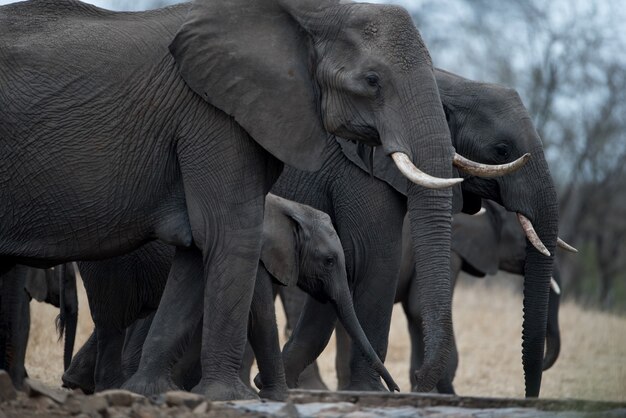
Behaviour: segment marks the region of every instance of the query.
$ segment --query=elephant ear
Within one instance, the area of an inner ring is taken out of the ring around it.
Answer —
[[[484,214],[475,216],[464,214],[456,214],[453,219],[452,230],[452,250],[461,256],[465,265],[464,269],[473,275],[481,277],[487,274],[490,275],[497,273],[499,266],[499,252],[501,223],[498,216],[489,205],[485,205],[486,211]]]
[[[261,260],[266,269],[274,279],[284,286],[296,286],[299,274],[299,252],[297,246],[297,237],[299,224],[286,207],[287,200],[269,194],[266,199],[262,241]]]
[[[170,45],[170,50],[186,83],[205,100],[230,115],[264,148],[283,162],[303,170],[317,170],[322,162],[321,155],[326,144],[326,134],[320,115],[315,83],[312,74],[312,42],[308,34],[291,15],[298,7],[319,9],[319,6],[304,2],[294,3],[288,12],[275,0],[224,0],[195,0],[187,18]]]

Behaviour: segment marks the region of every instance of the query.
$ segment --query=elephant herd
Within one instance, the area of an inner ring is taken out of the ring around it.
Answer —
[[[75,0],[33,0],[0,6],[0,368],[7,369],[18,387],[24,377],[25,332],[27,267],[54,268],[66,337],[65,385],[89,392],[118,387],[149,395],[181,387],[217,400],[257,398],[283,399],[328,343],[338,319],[343,332],[340,390],[400,390],[384,365],[393,304],[400,300],[411,325],[411,382],[413,391],[455,393],[452,382],[458,359],[452,325],[452,291],[459,269],[483,275],[501,268],[524,275],[523,363],[527,396],[539,396],[542,373],[558,356],[558,297],[553,257],[557,246],[574,250],[558,238],[558,201],[540,139],[518,94],[508,87],[470,80],[434,67],[427,48],[407,11],[398,6],[327,0],[202,0],[144,12],[112,12]],[[69,364],[76,324],[76,292],[71,261],[76,262],[85,286],[96,329]],[[275,293],[299,299],[289,321],[296,324],[285,347],[279,346],[274,307]],[[258,393],[242,381],[250,356],[244,356],[248,340],[259,365]],[[513,254],[506,254],[502,231],[516,236]],[[484,220],[489,225],[462,227],[462,212],[471,215],[466,222]],[[305,295],[288,296],[297,286]],[[489,241],[481,251],[479,236]]]

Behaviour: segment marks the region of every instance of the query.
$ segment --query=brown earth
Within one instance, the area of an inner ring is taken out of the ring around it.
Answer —
[[[459,395],[478,396],[498,396],[523,397],[523,378],[521,362],[521,339],[522,301],[518,288],[521,278],[513,276],[499,276],[491,279],[481,280],[464,277],[456,290],[454,301],[454,322],[460,354],[460,363],[455,383]],[[570,302],[562,304],[561,314],[562,344],[561,354],[554,367],[544,374],[541,396],[553,398],[578,398],[596,400],[626,401],[626,318],[606,313],[586,310]],[[27,368],[31,376],[52,385],[59,385],[62,371],[62,344],[57,341],[53,321],[58,312],[50,306],[33,301],[31,305],[32,326],[27,358]],[[395,307],[386,365],[404,392],[409,390],[408,365],[410,348],[404,316],[400,306]],[[77,338],[77,348],[87,339],[92,327],[84,291],[80,285],[79,332]],[[334,339],[321,357],[321,368],[325,381],[331,388],[335,387],[334,359]],[[283,326],[284,320],[280,314],[279,326]]]

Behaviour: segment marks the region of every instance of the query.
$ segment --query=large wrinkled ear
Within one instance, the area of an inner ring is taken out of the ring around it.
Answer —
[[[198,94],[210,103],[232,116],[261,146],[285,163],[304,170],[317,170],[321,164],[321,155],[326,143],[326,135],[320,115],[315,83],[312,74],[313,59],[312,44],[308,34],[292,16],[297,7],[320,9],[320,5],[315,6],[306,1],[289,3],[289,13],[276,0],[195,0],[186,19],[170,46],[170,50],[186,83]]]
[[[475,215],[458,214],[454,216],[452,227],[452,242],[451,246],[453,251],[460,255],[473,274],[481,277],[487,274],[495,274],[498,270],[499,261],[498,252],[500,240],[500,233],[501,225],[496,215],[486,206],[487,211],[483,214],[474,216]]]
[[[288,201],[270,194],[266,199],[262,241],[261,261],[269,273],[281,284],[287,286],[296,286],[299,274],[299,251],[296,238],[299,226],[297,220],[292,217],[290,211],[286,207]]]

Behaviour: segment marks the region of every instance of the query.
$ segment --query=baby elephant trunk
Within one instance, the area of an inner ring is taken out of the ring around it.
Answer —
[[[364,332],[359,322],[354,309],[352,298],[348,289],[339,291],[339,295],[331,300],[337,313],[339,319],[347,332],[360,349],[374,370],[382,377],[390,391],[399,391],[399,388],[371,345]]]

